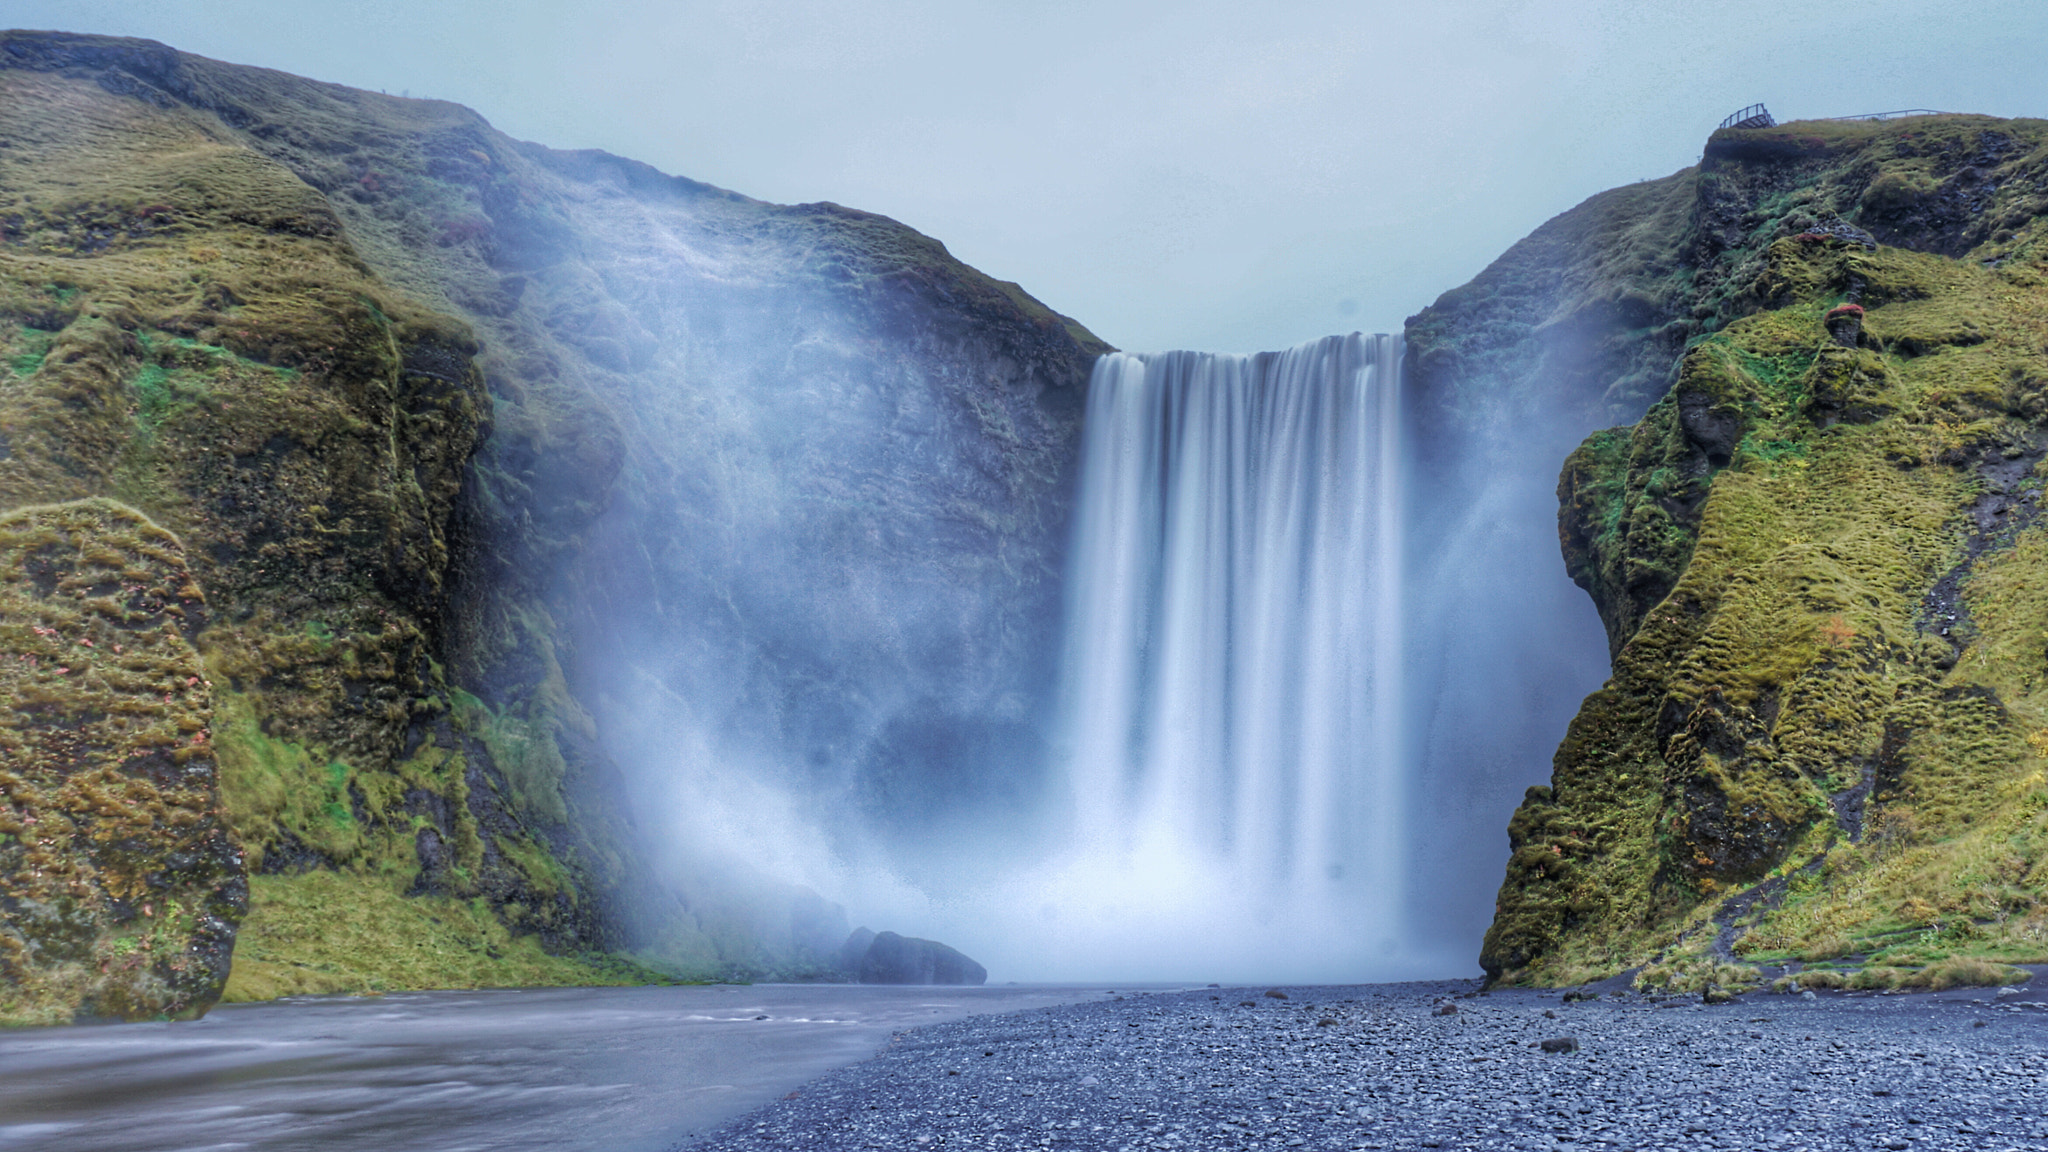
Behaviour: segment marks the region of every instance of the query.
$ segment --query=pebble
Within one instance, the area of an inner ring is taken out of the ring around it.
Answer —
[[[1885,1149],[2048,1152],[2048,1009],[1953,994],[1777,996],[1751,992],[1723,1005],[1663,1002],[1627,993],[1565,1001],[1556,993],[1506,989],[1477,995],[1471,982],[1288,989],[1294,1000],[1244,999],[1248,990],[1133,993],[1126,998],[962,1020],[904,1032],[871,1060],[837,1071],[685,1148],[712,1150],[923,1148],[1100,1152],[1263,1148],[1519,1150],[1551,1152],[1722,1148],[1820,1152]],[[1435,1014],[1455,994],[1464,999],[1456,1014]]]

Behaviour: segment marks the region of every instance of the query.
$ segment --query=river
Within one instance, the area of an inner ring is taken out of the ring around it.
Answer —
[[[1104,989],[1079,986],[909,987],[830,985],[705,986],[413,993],[361,998],[308,998],[218,1008],[198,1022],[77,1026],[0,1032],[0,1149],[45,1152],[157,1152],[161,1150],[373,1150],[600,1149],[617,1152],[665,1150],[840,1066],[868,1058],[902,1029],[979,1014],[1098,999]]]

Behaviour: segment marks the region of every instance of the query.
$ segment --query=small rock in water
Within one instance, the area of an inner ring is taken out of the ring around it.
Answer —
[[[1278,989],[1269,989],[1264,994],[1265,997],[1286,1001],[1289,997],[1286,993]]]
[[[1334,1026],[1339,1022],[1332,1018],[1327,1017],[1317,1020],[1317,1027],[1323,1027]]]
[[[1077,1082],[1079,1086],[1086,1087],[1092,1087],[1099,1086],[1101,1082],[1100,1078],[1091,1073],[1084,1076]]]
[[[1434,1009],[1432,1014],[1436,1016],[1445,1016],[1457,1014],[1458,1009],[1454,1002],[1445,1001],[1437,1005]]]
[[[1557,1017],[1555,1011],[1546,1009],[1543,1013],[1544,1018],[1549,1019],[1556,1019]]]
[[[1575,1052],[1579,1050],[1579,1045],[1575,1038],[1568,1036],[1544,1039],[1540,1043],[1540,1047],[1544,1052],[1554,1054]]]
[[[1239,1002],[1239,1006],[1244,1007],[1256,1007],[1257,1005],[1256,1001],[1250,1000],[1246,1000]]]

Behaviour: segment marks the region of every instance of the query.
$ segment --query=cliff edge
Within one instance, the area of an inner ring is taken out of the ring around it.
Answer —
[[[1550,785],[1531,789],[1509,827],[1512,854],[1480,959],[1492,980],[1566,984],[1640,967],[1638,985],[1679,989],[1755,985],[1773,969],[1780,987],[1934,985],[2018,978],[2010,963],[2048,960],[2048,662],[2048,532],[2039,519],[2048,411],[2048,122],[1942,115],[1883,122],[1807,122],[1713,134],[1698,168],[1598,198],[1550,225],[1411,324],[1427,411],[1457,413],[1467,396],[1526,388],[1523,404],[1559,404],[1634,421],[1587,437],[1562,469],[1558,534],[1569,573],[1596,603],[1612,650],[1612,678],[1586,701],[1556,754]]]

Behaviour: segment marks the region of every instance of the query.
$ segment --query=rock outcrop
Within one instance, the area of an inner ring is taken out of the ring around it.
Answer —
[[[783,971],[819,917],[796,890],[772,925],[711,894],[656,882],[615,755],[640,748],[617,734],[647,712],[615,692],[622,678],[715,712],[714,693],[787,703],[751,731],[836,700],[863,723],[786,736],[773,751],[816,765],[846,803],[884,810],[962,742],[1028,747],[1037,702],[1019,687],[1048,642],[1065,476],[1094,337],[895,221],[831,205],[771,206],[597,152],[564,153],[511,140],[454,104],[400,99],[194,57],[144,40],[11,31],[0,45],[0,509],[114,498],[184,566],[204,619],[185,634],[211,709],[179,712],[209,734],[139,838],[117,881],[79,880],[88,917],[55,929],[8,903],[9,962],[70,976],[0,997],[9,1018],[193,1013],[210,1003],[240,904],[238,841],[252,887],[229,994],[644,978],[645,970],[575,958],[630,948],[690,975]],[[165,925],[146,965],[162,990],[117,995],[97,976],[100,951],[142,931],[135,916]],[[12,770],[29,788],[0,819],[86,820],[49,781]],[[76,764],[146,782],[125,751],[154,722],[140,716]],[[744,559],[796,546],[810,563],[803,588],[768,588]],[[80,832],[58,851],[79,876],[113,874]],[[664,660],[692,645],[747,655],[711,671]],[[43,634],[0,635],[0,661],[42,658]],[[159,972],[171,940],[200,938],[176,980]],[[176,890],[138,914],[133,876]],[[209,862],[161,869],[198,836]],[[0,576],[34,586],[29,551]],[[746,533],[771,508],[784,517],[765,537]]]
[[[1589,437],[1563,467],[1559,531],[1568,570],[1597,603],[1613,656],[1613,677],[1586,701],[1556,756],[1550,785],[1532,788],[1509,828],[1513,853],[1481,959],[1493,979],[1564,983],[1647,964],[1642,981],[1689,986],[1752,979],[1758,961],[1859,968],[1853,979],[1881,986],[1948,958],[2048,959],[2048,675],[2039,640],[2048,612],[2048,535],[2037,519],[2047,445],[2048,123],[1942,115],[1882,123],[1806,123],[1715,133],[1699,168],[1601,197],[1541,231],[1411,326],[1424,409],[1453,431],[1496,390],[1527,390],[1499,407],[1555,402],[1636,421]],[[1513,323],[1479,323],[1489,305]]]
[[[860,957],[851,969],[858,983],[869,984],[910,985],[983,985],[988,973],[983,966],[950,947],[935,941],[902,936],[888,931],[873,934],[861,928],[848,941],[842,960],[857,949]]]

